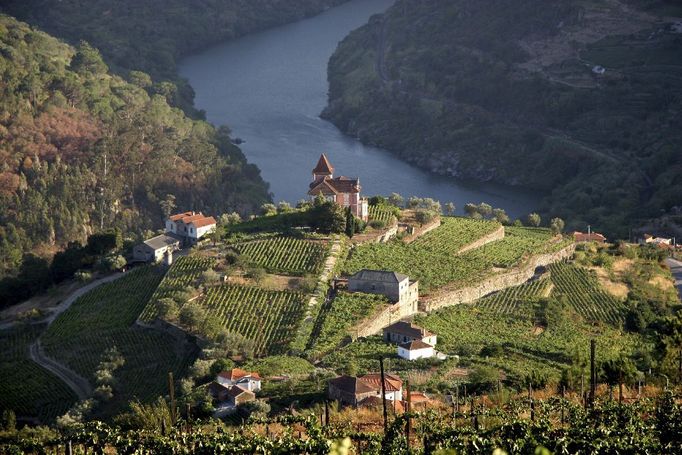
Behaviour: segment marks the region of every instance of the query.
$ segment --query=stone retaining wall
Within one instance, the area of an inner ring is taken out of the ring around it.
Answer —
[[[471,302],[493,293],[498,292],[507,288],[523,284],[533,277],[536,269],[571,257],[575,250],[575,243],[555,253],[549,253],[535,256],[523,265],[494,275],[473,286],[456,289],[449,291],[445,290],[433,296],[422,299],[419,306],[421,312],[430,312],[445,307],[458,304]]]
[[[480,238],[473,242],[465,246],[459,250],[457,254],[461,254],[468,251],[475,249],[492,242],[504,239],[505,235],[505,231],[504,226],[500,226],[497,230]]]

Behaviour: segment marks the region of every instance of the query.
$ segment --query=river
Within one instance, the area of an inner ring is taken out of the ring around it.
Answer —
[[[372,15],[382,12],[392,4],[394,0],[354,0],[315,17],[248,36],[213,47],[183,60],[180,65],[180,74],[189,80],[196,93],[196,106],[206,111],[207,119],[214,124],[228,124],[234,136],[245,140],[240,146],[249,160],[260,168],[276,202],[283,200],[293,203],[305,197],[313,168],[322,152],[326,153],[335,169],[335,175],[359,177],[364,195],[399,193],[404,196],[432,197],[443,202],[454,202],[459,212],[466,202],[485,202],[505,209],[511,217],[521,216],[538,207],[539,198],[519,189],[492,184],[465,182],[449,177],[438,176],[403,162],[387,151],[365,145],[341,133],[334,125],[319,118],[327,100],[327,64],[338,43],[351,31],[365,24]]]

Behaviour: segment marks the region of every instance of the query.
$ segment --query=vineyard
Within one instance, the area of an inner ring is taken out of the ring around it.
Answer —
[[[532,370],[544,373],[551,378],[557,381],[561,369],[570,365],[572,352],[588,352],[590,338],[598,338],[600,359],[615,358],[621,353],[633,353],[641,339],[635,335],[624,334],[619,330],[605,325],[597,328],[576,315],[571,306],[550,308],[545,315],[545,321],[542,327],[537,326],[537,307],[533,298],[515,300],[513,311],[502,312],[500,308],[505,308],[512,299],[509,295],[515,292],[529,294],[541,292],[537,281],[524,289],[515,288],[469,305],[462,305],[445,308],[427,315],[420,315],[415,318],[416,323],[438,334],[437,348],[447,354],[470,357],[477,361],[503,369],[511,380],[520,380]],[[480,354],[482,349],[491,346],[502,346],[505,355],[489,357]],[[498,301],[502,305],[491,305]]]
[[[597,400],[593,406],[585,408],[569,398],[531,399],[515,397],[503,406],[485,404],[489,400],[458,398],[456,409],[437,412],[388,412],[385,429],[381,429],[381,418],[376,411],[369,426],[357,429],[351,412],[331,410],[324,422],[313,413],[265,419],[254,419],[233,430],[204,426],[202,421],[181,421],[164,431],[134,430],[125,431],[100,422],[93,422],[74,432],[59,434],[45,432],[33,438],[22,439],[20,433],[8,433],[0,443],[2,453],[54,453],[63,448],[65,441],[69,441],[75,453],[99,453],[118,454],[141,453],[252,454],[291,454],[324,455],[350,453],[407,455],[462,454],[599,454],[673,454],[682,451],[682,408],[674,392],[666,391],[654,398],[642,398],[632,403],[621,403],[611,400]]]
[[[393,223],[397,219],[395,214],[398,210],[396,207],[383,205],[369,205],[369,221],[377,221],[384,224],[388,226]]]
[[[314,241],[289,237],[276,237],[267,239],[251,241],[235,245],[234,248],[252,264],[263,268],[272,273],[281,273],[297,275],[302,275],[307,273],[318,274],[327,256],[330,244],[324,241]]]
[[[212,267],[215,262],[214,259],[188,256],[184,256],[177,259],[166,274],[141,314],[139,319],[145,322],[150,322],[156,317],[157,313],[156,302],[161,299],[169,297],[175,292],[182,290],[189,286],[194,285],[202,272]]]
[[[49,423],[54,419],[67,411],[69,407],[77,401],[75,394],[59,379],[29,359],[29,345],[36,340],[44,326],[27,326],[11,329],[0,333],[0,352],[2,352],[2,362],[0,362],[0,409],[12,409],[19,417],[36,418],[43,423]]]
[[[611,295],[603,291],[594,273],[587,269],[567,263],[557,263],[550,267],[552,280],[555,286],[554,295],[559,296],[564,296],[580,315],[591,321],[603,321],[618,326],[622,324],[625,307],[623,302]]]
[[[552,283],[550,279],[543,278],[532,282],[509,288],[477,301],[476,306],[491,313],[503,315],[511,315],[520,313],[524,310],[528,310],[528,306],[524,304],[533,299],[541,297],[545,297],[552,288]]]
[[[161,280],[162,274],[157,268],[143,267],[132,271],[119,280],[100,286],[80,298],[66,311],[59,316],[40,339],[47,355],[63,363],[79,374],[93,382],[95,372],[104,352],[113,345],[119,349],[125,360],[125,365],[114,373],[119,386],[114,393],[116,399],[109,402],[112,412],[120,409],[130,400],[138,398],[144,401],[163,394],[167,390],[166,375],[170,370],[180,375],[194,359],[194,348],[178,342],[168,334],[136,326],[135,321]]]
[[[212,315],[218,318],[228,331],[239,334],[254,342],[258,354],[268,354],[272,355],[286,352],[289,344],[295,334],[305,311],[304,297],[302,294],[288,291],[273,291],[252,287],[243,286],[223,285],[209,288],[200,303],[211,311]]]
[[[389,303],[387,299],[382,296],[368,294],[340,292],[333,300],[329,308],[323,309],[319,317],[324,319],[319,331],[313,341],[312,351],[324,353],[334,350],[345,338],[352,335],[352,328],[364,319],[370,317]]]
[[[358,247],[344,264],[343,273],[350,274],[364,268],[390,270],[406,274],[420,281],[420,292],[425,293],[448,284],[455,285],[471,284],[490,274],[491,268],[504,268],[517,265],[532,255],[558,251],[568,245],[568,241],[554,241],[550,230],[512,227],[505,227],[505,238],[464,253],[457,254],[462,247],[500,227],[497,223],[463,218],[443,218],[443,224],[438,228],[426,234],[408,245],[398,241],[381,244],[367,244]]]

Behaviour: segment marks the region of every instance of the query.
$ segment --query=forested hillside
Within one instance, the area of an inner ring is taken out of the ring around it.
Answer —
[[[568,219],[573,226],[596,225],[613,235],[626,236],[637,219],[659,216],[681,203],[682,187],[682,38],[682,9],[676,1],[495,0],[483,2],[472,0],[399,0],[385,15],[377,16],[342,42],[330,63],[330,100],[324,116],[351,135],[398,153],[402,158],[442,174],[482,180],[492,180],[535,189],[545,195],[544,211]]]
[[[240,150],[230,142],[228,129],[216,129],[208,123],[190,120],[180,109],[170,107],[162,95],[149,95],[146,89],[152,84],[148,75],[138,72],[132,73],[129,82],[110,74],[98,51],[84,43],[73,48],[12,18],[0,15],[0,207],[0,276],[18,270],[24,252],[41,248],[46,254],[73,240],[83,241],[92,231],[113,227],[132,232],[159,227],[166,209],[196,209],[218,214],[228,211],[251,212],[270,197],[256,166],[248,164]]]
[[[118,0],[114,2],[106,0],[4,0],[0,6],[1,10],[74,44],[83,39],[100,50],[106,61],[116,73],[125,73],[129,70],[141,70],[151,75],[155,80],[172,80],[173,84],[160,87],[160,92],[166,95],[170,102],[181,107],[188,112],[192,111],[193,90],[183,81],[177,80],[176,63],[179,57],[215,43],[241,36],[247,33],[294,21],[320,12],[347,0]]]

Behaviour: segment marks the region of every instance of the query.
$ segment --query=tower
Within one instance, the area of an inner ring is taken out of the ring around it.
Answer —
[[[325,154],[321,154],[321,155],[316,166],[312,171],[313,177],[313,181],[317,181],[319,179],[333,178],[333,168],[329,162]]]

